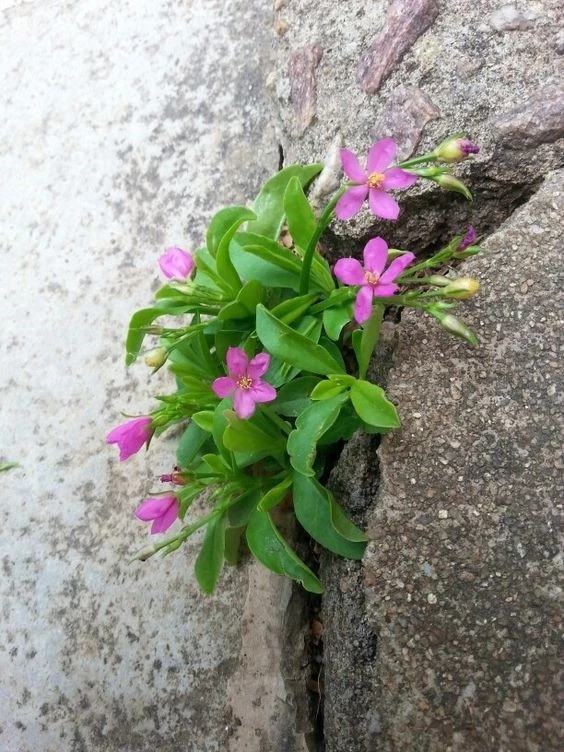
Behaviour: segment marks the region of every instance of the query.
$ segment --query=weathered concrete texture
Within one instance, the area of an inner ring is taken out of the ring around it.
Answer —
[[[383,481],[377,494],[356,470],[378,461],[369,447],[344,456],[336,477],[345,500],[368,495],[368,528],[372,539],[362,566],[333,564],[327,574],[340,576],[332,588],[338,594],[325,602],[328,694],[325,714],[356,718],[356,728],[332,728],[326,737],[328,752],[555,752],[562,748],[558,669],[561,578],[558,520],[563,496],[561,434],[562,267],[561,250],[564,173],[553,173],[535,196],[484,243],[484,254],[465,263],[463,272],[480,277],[482,293],[464,306],[464,318],[482,340],[476,350],[458,343],[420,313],[403,314],[388,388],[401,411],[402,429],[385,437],[378,452]],[[342,649],[351,625],[349,588],[358,588],[362,578],[364,609],[353,620],[363,625],[356,650]],[[332,694],[332,677],[338,674],[350,677],[347,686]],[[367,668],[363,654],[376,641],[376,655]],[[354,678],[360,662],[361,682]]]
[[[321,159],[337,134],[348,147],[364,155],[375,139],[390,135],[398,141],[402,159],[417,149],[423,152],[457,130],[466,133],[483,147],[478,159],[456,168],[456,174],[466,181],[476,196],[473,204],[426,181],[402,196],[403,213],[396,224],[376,222],[367,209],[352,222],[334,224],[338,242],[350,247],[351,239],[383,234],[394,247],[408,245],[415,251],[432,246],[463,228],[470,219],[483,233],[496,227],[536,188],[546,171],[560,165],[564,117],[561,45],[558,35],[560,17],[558,0],[545,0],[504,5],[497,0],[462,3],[451,0],[380,0],[369,3],[359,0],[341,3],[325,0],[313,4],[307,0],[292,0],[281,4],[278,16],[289,27],[280,41],[278,75],[270,81],[282,107],[287,161]],[[310,113],[310,125],[302,135],[303,121],[290,93],[300,87],[291,63],[293,53],[314,44],[323,54],[311,80],[311,72],[304,73],[303,89],[316,90],[315,117]]]
[[[172,440],[154,442],[149,453],[119,465],[115,448],[104,446],[105,432],[121,419],[120,411],[138,413],[150,408],[155,385],[143,364],[124,370],[122,341],[131,311],[147,304],[157,283],[156,257],[167,243],[195,247],[213,210],[227,203],[246,202],[278,164],[278,147],[263,87],[264,68],[271,49],[270,2],[65,0],[0,2],[3,110],[0,153],[2,218],[2,438],[0,458],[19,462],[23,467],[1,475],[1,532],[0,749],[4,752],[115,752],[303,749],[303,736],[295,721],[297,701],[280,676],[287,584],[247,566],[225,572],[218,596],[208,600],[199,595],[192,573],[194,551],[191,546],[166,560],[128,565],[128,558],[145,540],[146,530],[131,514],[135,505],[174,461]],[[265,596],[252,602],[256,624],[269,630],[271,639],[246,641],[245,604],[259,590]],[[240,674],[241,656],[250,650],[266,675]],[[242,726],[249,737],[243,747],[237,740]],[[262,700],[261,713],[244,714]]]

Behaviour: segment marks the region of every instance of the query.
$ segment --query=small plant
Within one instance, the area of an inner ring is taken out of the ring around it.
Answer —
[[[151,533],[165,533],[177,522],[176,530],[144,548],[136,558],[174,552],[200,528],[206,529],[194,569],[203,592],[213,592],[225,561],[236,564],[243,536],[252,554],[269,569],[300,582],[309,592],[322,592],[321,582],[289,546],[276,525],[277,507],[290,504],[298,521],[314,540],[337,555],[360,560],[368,538],[349,519],[324,483],[330,446],[348,440],[354,432],[385,433],[401,425],[397,410],[382,388],[365,378],[387,306],[412,307],[430,315],[450,332],[475,345],[476,337],[451,311],[457,300],[468,298],[479,290],[477,280],[437,274],[456,261],[478,252],[473,228],[427,259],[419,259],[409,250],[390,249],[382,237],[371,238],[364,248],[363,261],[342,257],[332,270],[317,248],[319,239],[334,217],[344,221],[358,212],[366,200],[374,215],[395,221],[400,207],[389,191],[407,189],[422,177],[470,197],[469,190],[442,165],[463,160],[479,148],[457,135],[440,144],[434,151],[394,165],[396,146],[391,139],[381,139],[370,149],[365,170],[351,151],[341,150],[343,169],[348,178],[317,218],[305,194],[323,165],[294,165],[283,169],[265,183],[251,209],[234,205],[218,212],[210,222],[204,246],[190,254],[179,248],[168,248],[158,261],[167,283],[156,292],[154,305],[133,314],[126,342],[126,364],[134,364],[148,335],[158,337],[158,346],[145,354],[145,362],[155,371],[168,362],[177,386],[171,394],[157,396],[159,406],[149,415],[131,419],[111,431],[106,441],[117,444],[123,461],[170,427],[183,424],[174,471],[160,477],[167,490],[150,494],[137,508],[136,517],[151,524]],[[202,497],[207,507],[205,514],[194,518],[191,504]],[[161,317],[178,317],[181,323],[175,327],[155,322]]]

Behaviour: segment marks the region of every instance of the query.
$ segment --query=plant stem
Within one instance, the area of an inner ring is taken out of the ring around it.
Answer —
[[[428,153],[423,155],[406,160],[397,164],[403,169],[408,168],[412,166],[429,162],[434,162],[438,159],[432,153]]]
[[[334,209],[338,201],[344,193],[351,185],[345,184],[335,193],[325,208],[317,224],[316,229],[305,251],[300,278],[299,294],[304,296],[309,290],[310,276],[313,257],[317,244],[322,234],[333,218]]]

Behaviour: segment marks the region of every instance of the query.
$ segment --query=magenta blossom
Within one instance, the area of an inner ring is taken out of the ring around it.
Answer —
[[[382,238],[376,237],[367,243],[363,252],[364,268],[358,260],[351,258],[340,259],[334,266],[334,275],[343,283],[347,285],[361,286],[355,301],[354,314],[355,320],[360,324],[364,323],[371,315],[373,297],[385,297],[394,295],[399,288],[394,282],[415,258],[414,253],[406,253],[394,259],[384,272],[388,255],[388,245]]]
[[[212,385],[213,392],[221,399],[234,394],[233,403],[234,409],[238,417],[244,419],[250,418],[254,412],[256,403],[265,403],[273,401],[276,397],[276,389],[267,382],[261,379],[268,369],[270,364],[270,355],[265,352],[258,354],[251,361],[242,349],[234,347],[230,347],[227,352],[226,359],[229,375],[215,379]]]
[[[161,270],[166,277],[170,279],[185,280],[191,275],[195,267],[195,263],[191,255],[178,247],[170,247],[161,255],[158,261]]]
[[[342,149],[340,153],[343,169],[346,175],[357,184],[347,190],[339,200],[335,208],[336,216],[343,220],[348,219],[357,213],[368,196],[371,212],[382,219],[396,220],[400,211],[399,206],[395,199],[386,192],[392,189],[403,189],[411,187],[417,180],[417,176],[398,167],[390,167],[395,158],[397,148],[395,143],[392,139],[386,138],[378,141],[372,146],[368,155],[366,172],[361,166],[355,154],[347,149]]]
[[[458,248],[458,252],[463,251],[470,246],[474,244],[477,238],[477,233],[473,226],[469,226],[466,233],[463,238]]]
[[[135,516],[142,521],[152,521],[151,534],[165,532],[174,522],[178,518],[179,510],[179,504],[176,496],[171,494],[148,498],[141,502],[141,503],[135,511]]]
[[[120,451],[119,460],[123,461],[127,459],[138,451],[145,443],[146,445],[153,433],[150,417],[140,417],[128,421],[114,428],[107,436],[106,440],[108,444],[117,444]]]

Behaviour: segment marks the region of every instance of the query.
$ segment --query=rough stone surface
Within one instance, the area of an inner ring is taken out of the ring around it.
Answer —
[[[2,273],[2,438],[0,459],[20,462],[21,468],[0,474],[1,508],[0,749],[4,752],[127,752],[304,750],[303,734],[295,715],[301,709],[299,671],[304,659],[282,655],[285,643],[303,644],[287,621],[288,584],[249,565],[224,573],[219,594],[210,600],[199,595],[192,573],[194,554],[190,547],[165,560],[128,565],[128,556],[144,543],[146,531],[131,515],[135,504],[174,461],[172,440],[154,442],[149,453],[119,465],[115,448],[104,446],[105,432],[121,419],[120,411],[135,413],[149,409],[156,384],[142,364],[125,371],[122,342],[130,312],[147,304],[158,280],[155,258],[166,244],[196,245],[212,212],[222,205],[247,201],[278,164],[280,155],[262,79],[272,44],[270,3],[209,0],[139,2],[100,0],[5,1],[0,2],[3,110],[1,129]],[[265,673],[241,672],[242,657],[250,651]],[[291,686],[284,683],[280,666],[288,660]],[[247,624],[251,598],[255,627]]]
[[[283,9],[289,32],[278,42],[278,74],[273,86],[280,101],[284,128],[286,162],[323,159],[337,135],[350,148],[363,155],[376,138],[388,135],[399,139],[404,157],[410,147],[425,151],[453,132],[463,131],[483,147],[477,159],[455,168],[455,173],[467,183],[475,196],[473,204],[426,181],[402,195],[403,212],[395,225],[376,221],[366,208],[353,222],[334,223],[335,250],[380,233],[395,247],[411,246],[413,250],[433,247],[471,222],[483,233],[494,229],[535,190],[548,170],[560,166],[563,146],[556,129],[543,126],[548,108],[551,124],[564,121],[563,97],[552,94],[548,105],[544,93],[561,87],[563,61],[559,54],[560,1],[552,0],[515,5],[524,12],[537,14],[532,26],[522,31],[496,31],[487,21],[503,5],[497,0],[478,0],[469,4],[439,0],[437,17],[400,56],[402,37],[387,34],[383,50],[395,63],[375,94],[364,91],[357,78],[357,65],[370,51],[375,38],[387,27],[390,12],[402,3],[379,0],[369,3],[359,0],[340,3],[324,0],[313,4],[307,0],[291,0]],[[325,50],[317,71],[317,116],[299,139],[296,135],[296,114],[288,98],[287,63],[294,51],[315,42]],[[408,90],[425,98],[425,110],[432,113],[427,122],[413,115],[412,105],[396,106]],[[542,138],[528,137],[531,128],[545,130]],[[515,124],[508,139],[508,121]],[[375,65],[382,61],[375,49]],[[527,116],[515,117],[516,109]]]
[[[325,638],[328,658],[326,715],[356,719],[340,733],[335,724],[326,738],[328,752],[444,752],[555,752],[562,748],[558,669],[562,576],[558,529],[563,494],[561,434],[562,424],[562,270],[561,249],[564,178],[563,171],[551,174],[535,196],[484,243],[484,254],[468,261],[460,271],[481,278],[482,293],[465,305],[464,318],[482,340],[475,350],[458,343],[420,314],[403,312],[389,382],[390,393],[401,409],[402,429],[385,437],[378,451],[382,480],[377,492],[363,470],[379,462],[371,444],[348,448],[335,475],[341,495],[354,512],[364,514],[372,540],[362,565],[331,561],[328,575],[338,576],[325,603]],[[346,675],[349,681],[332,694],[332,677]],[[346,642],[352,629],[357,630],[352,643]]]

